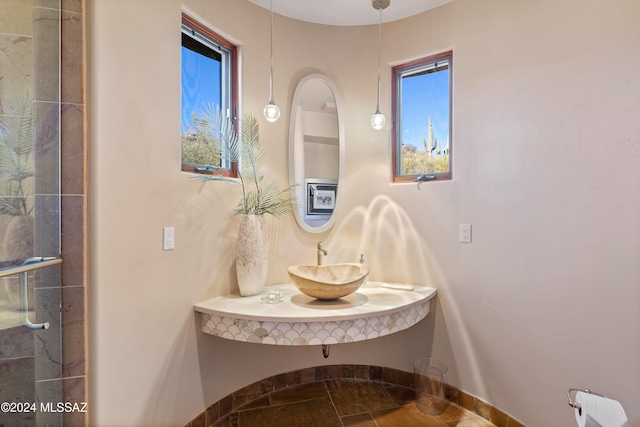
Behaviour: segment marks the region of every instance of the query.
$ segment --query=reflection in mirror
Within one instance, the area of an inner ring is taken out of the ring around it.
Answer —
[[[320,74],[310,74],[300,81],[294,93],[291,111],[289,141],[289,178],[293,193],[298,201],[298,209],[294,211],[298,224],[307,231],[315,233],[326,231],[333,225],[342,190],[344,135],[339,97],[335,85],[327,76]]]

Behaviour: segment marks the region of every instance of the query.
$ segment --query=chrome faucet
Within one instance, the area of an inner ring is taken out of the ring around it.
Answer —
[[[327,255],[327,251],[326,250],[322,248],[322,241],[319,241],[317,245],[317,265],[322,265],[322,257]]]

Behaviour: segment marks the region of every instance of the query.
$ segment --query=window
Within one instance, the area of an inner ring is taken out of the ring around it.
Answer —
[[[183,14],[182,19],[182,48],[181,52],[182,96],[181,128],[182,138],[182,171],[203,173],[218,173],[228,176],[236,176],[236,165],[224,160],[219,160],[219,143],[202,131],[203,119],[217,111],[223,118],[230,119],[235,126],[237,95],[237,50],[235,46],[220,36],[188,16]]]
[[[393,81],[393,119],[394,123],[393,144],[394,182],[414,181],[419,175],[422,180],[446,180],[452,178],[451,98],[452,78],[452,52],[447,52],[396,66],[392,69]]]

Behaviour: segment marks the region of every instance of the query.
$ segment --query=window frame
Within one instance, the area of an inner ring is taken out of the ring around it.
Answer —
[[[230,63],[222,67],[221,79],[224,83],[228,76],[229,84],[228,94],[224,97],[228,101],[227,111],[232,121],[233,126],[237,129],[238,125],[237,115],[238,113],[238,47],[214,31],[190,16],[183,12],[182,19],[181,34],[184,33],[201,43],[207,45],[198,39],[204,39],[210,44],[215,45],[217,51],[222,51],[223,59],[225,56]],[[183,163],[181,158],[181,171],[186,172],[204,174],[213,174],[236,178],[238,177],[238,167],[237,162],[231,162],[229,167],[212,170],[202,170],[192,163]]]
[[[421,174],[409,175],[402,175],[402,135],[401,100],[401,87],[400,82],[403,76],[409,74],[413,71],[424,68],[443,60],[448,60],[449,80],[449,139],[448,143],[449,151],[449,172],[427,173],[434,178],[430,178],[428,181],[437,181],[452,180],[453,174],[453,129],[452,125],[453,117],[453,51],[450,50],[397,65],[392,68],[392,121],[394,125],[392,136],[392,157],[393,183],[412,182]]]

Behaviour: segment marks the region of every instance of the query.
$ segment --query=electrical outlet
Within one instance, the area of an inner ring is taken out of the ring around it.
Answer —
[[[470,243],[471,241],[471,224],[460,224],[459,227],[459,241],[463,243]]]
[[[174,227],[164,227],[163,230],[163,250],[173,250],[175,246],[175,234]]]

